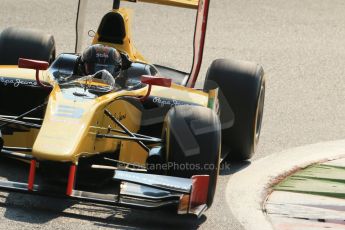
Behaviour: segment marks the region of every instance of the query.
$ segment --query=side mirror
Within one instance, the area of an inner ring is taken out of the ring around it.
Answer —
[[[145,96],[141,97],[140,99],[141,101],[145,101],[149,96],[151,92],[152,85],[160,86],[165,87],[171,87],[172,81],[172,79],[167,78],[159,76],[142,75],[141,78],[141,82],[148,85],[148,90]]]
[[[36,81],[38,85],[44,88],[50,89],[51,87],[50,85],[46,85],[41,82],[39,78],[39,71],[42,70],[47,70],[49,66],[49,63],[45,61],[33,60],[31,59],[19,58],[18,63],[18,67],[21,68],[33,69],[36,70]]]
[[[166,87],[171,87],[172,79],[167,78],[159,76],[158,76],[142,75],[141,78],[141,82],[150,85],[154,85]]]
[[[35,60],[29,59],[19,58],[18,63],[18,67],[20,68],[24,68],[38,70],[47,70],[49,66],[49,64],[48,62]]]

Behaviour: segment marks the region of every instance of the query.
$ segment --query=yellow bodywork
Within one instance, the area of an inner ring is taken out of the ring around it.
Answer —
[[[127,8],[121,8],[117,10],[113,10],[112,13],[121,15],[124,21],[125,32],[126,36],[123,39],[123,44],[119,44],[104,42],[100,42],[99,39],[99,35],[97,32],[92,42],[92,44],[103,44],[107,46],[113,47],[117,49],[122,52],[126,53],[133,61],[146,62],[147,62],[143,56],[137,49],[134,45],[131,39],[131,20],[132,10]]]
[[[134,91],[121,90],[104,95],[91,100],[77,100],[73,98],[67,98],[62,91],[57,83],[50,81],[54,86],[53,90],[50,94],[42,126],[39,130],[31,129],[27,132],[16,132],[11,135],[4,135],[5,146],[28,147],[33,147],[32,154],[38,159],[57,161],[70,161],[76,163],[80,157],[86,157],[102,153],[114,153],[120,149],[120,160],[127,162],[139,164],[145,164],[148,153],[135,142],[131,141],[122,141],[114,139],[100,138],[96,138],[96,134],[109,134],[109,127],[115,129],[119,129],[104,113],[105,108],[124,124],[131,132],[137,132],[140,128],[142,112],[128,102],[119,98],[126,96],[140,97],[146,95],[148,86]],[[203,106],[208,106],[208,94],[197,90],[186,88],[177,84],[173,84],[170,88],[155,86],[152,87],[151,96],[202,105]],[[18,74],[16,78],[22,77],[26,79],[34,79],[35,75],[34,71],[26,70],[11,67],[9,68],[0,68],[0,75],[15,78],[11,73],[16,70]],[[50,74],[47,72],[42,72],[41,75]]]
[[[104,113],[105,109],[109,111],[123,124],[132,132],[137,132],[140,128],[142,112],[130,103],[120,98],[123,96],[141,97],[146,95],[149,86],[139,89],[130,91],[124,90],[109,93],[94,99],[81,100],[66,97],[60,87],[54,80],[52,75],[47,71],[41,71],[39,78],[53,85],[53,89],[49,96],[42,126],[39,130],[30,129],[26,132],[15,132],[11,135],[4,135],[4,142],[6,146],[27,147],[32,148],[32,155],[39,159],[66,162],[72,162],[77,163],[79,158],[91,156],[96,154],[120,152],[119,160],[144,165],[148,156],[147,151],[142,148],[139,144],[133,141],[123,141],[107,138],[96,138],[96,134],[110,134],[109,128],[118,129],[114,123]],[[210,94],[197,90],[174,84],[169,88],[154,86],[152,87],[151,96],[190,103],[212,108],[215,96],[215,92],[211,91]],[[130,10],[121,8],[117,10],[111,12],[119,14],[124,18],[126,34],[122,44],[102,43],[114,47],[122,52],[127,53],[132,61],[146,62],[146,60],[134,46],[131,40],[130,23]],[[6,78],[13,78],[15,81],[19,79],[35,79],[35,70],[20,69],[16,66],[0,66],[0,76],[6,76]],[[164,0],[142,0],[142,2],[147,2],[195,8],[198,2],[197,0]],[[98,41],[99,36],[97,33],[93,40],[93,44],[102,42]]]

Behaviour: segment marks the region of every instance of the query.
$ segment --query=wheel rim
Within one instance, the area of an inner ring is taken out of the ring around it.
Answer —
[[[48,59],[49,64],[50,64],[54,61],[56,56],[56,52],[54,48],[53,53],[52,51],[49,57],[49,61]]]
[[[263,115],[264,106],[265,90],[265,82],[263,79],[263,83],[261,85],[260,91],[258,99],[257,110],[256,114],[255,127],[255,142],[257,143],[259,139],[261,131]]]

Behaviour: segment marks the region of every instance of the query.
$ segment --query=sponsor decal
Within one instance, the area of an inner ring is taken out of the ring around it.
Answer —
[[[120,170],[116,171],[114,177],[115,179],[127,181],[132,182],[138,182],[144,184],[161,187],[166,187],[166,188],[182,190],[190,190],[191,186],[191,180],[186,178],[173,178],[165,176],[155,175],[145,174],[133,173],[129,173],[125,171],[121,171]]]
[[[173,99],[169,99],[157,97],[155,97],[152,99],[153,103],[154,103],[160,107],[165,107],[167,106],[172,107],[180,105],[191,105],[194,103],[188,103],[186,102]]]
[[[109,53],[110,51],[108,47],[102,46],[101,47],[97,47],[96,50],[96,58],[101,58],[108,59],[109,57]]]
[[[11,85],[14,87],[25,86],[37,86],[37,82],[33,80],[27,80],[14,78],[10,78],[0,77],[0,84],[1,82],[4,86]]]
[[[104,53],[96,53],[96,57],[99,58],[107,58],[110,56],[108,54]]]

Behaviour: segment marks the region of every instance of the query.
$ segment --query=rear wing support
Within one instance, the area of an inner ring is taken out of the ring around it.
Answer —
[[[192,88],[194,87],[198,77],[200,70],[202,62],[203,56],[204,46],[205,42],[207,25],[209,8],[209,4],[210,0],[199,0],[198,10],[196,18],[193,46],[193,63],[189,78],[188,78],[186,86]]]

